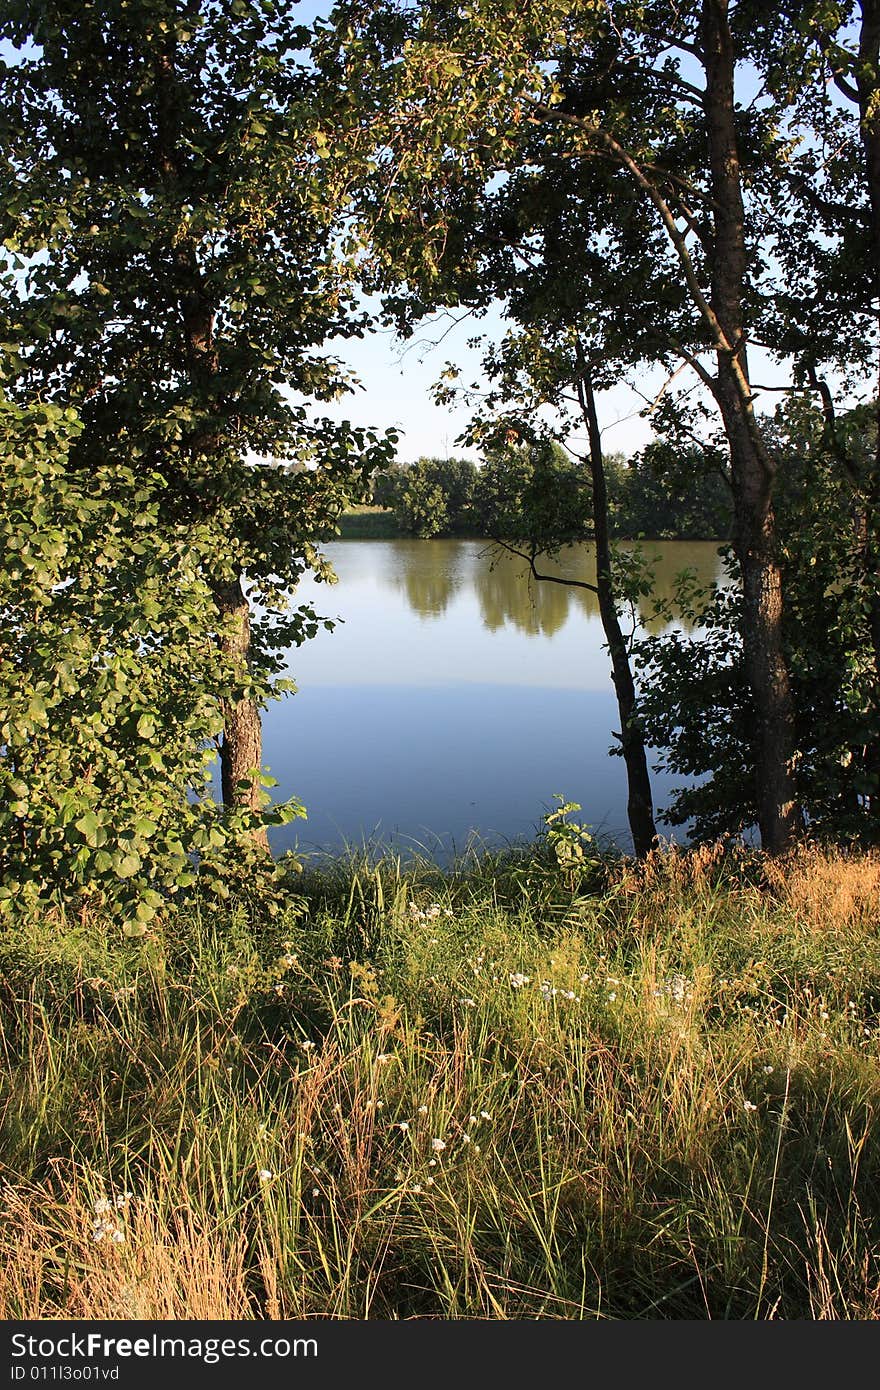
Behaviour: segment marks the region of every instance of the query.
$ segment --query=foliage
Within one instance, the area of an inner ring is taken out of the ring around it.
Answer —
[[[588,469],[551,439],[542,444],[502,443],[486,448],[484,459],[477,467],[468,460],[419,460],[411,465],[397,464],[373,477],[372,502],[390,511],[400,531],[421,536],[468,534],[522,541],[523,515],[545,513],[536,527],[545,542],[570,543],[590,538],[592,502]],[[729,537],[732,523],[729,485],[713,451],[656,442],[629,460],[616,453],[605,457],[610,534],[616,538],[704,539]]]
[[[477,498],[478,513],[485,533],[492,537],[526,545],[536,553],[552,553],[564,545],[589,538],[592,510],[589,473],[553,440],[539,437],[532,442],[499,446],[489,451],[479,479]]]
[[[688,571],[679,578],[671,606],[657,615],[670,621],[670,628],[657,636],[646,636],[636,643],[634,662],[638,673],[641,707],[647,743],[658,753],[658,765],[688,779],[689,785],[674,791],[659,819],[674,825],[692,821],[689,834],[696,840],[707,841],[752,829],[757,821],[757,791],[753,775],[758,757],[754,720],[749,718],[747,692],[740,633],[741,602],[735,576],[728,570],[727,584],[699,588]],[[671,625],[673,609],[684,626]]]
[[[877,827],[869,808],[877,793],[877,777],[870,755],[880,732],[870,626],[877,585],[864,566],[864,517],[857,492],[841,488],[839,462],[830,450],[820,414],[797,401],[777,412],[775,430],[781,466],[777,500],[787,601],[784,613],[784,632],[794,688],[797,738],[796,781],[811,833],[824,839],[876,843]],[[675,603],[694,629],[690,636],[678,628],[640,642],[639,657],[647,733],[653,746],[663,750],[663,764],[678,774],[703,780],[676,793],[666,817],[674,825],[693,818],[693,836],[703,840],[753,827],[756,818],[755,771],[759,753],[748,711],[741,639],[741,600],[731,568],[726,585],[701,591],[684,575]],[[865,413],[857,410],[840,427],[848,429],[850,450],[870,454],[873,440],[865,435]]]
[[[478,477],[476,466],[467,458],[421,458],[410,464],[398,464],[374,478],[372,495],[375,502],[393,511],[395,520],[403,532],[424,538],[439,535],[473,532],[476,522],[475,494]]]
[[[553,798],[560,804],[544,817],[546,843],[554,859],[563,884],[571,892],[581,886],[589,847],[594,839],[584,825],[570,820],[571,813],[581,810],[580,803],[566,801],[562,795],[558,794]]]
[[[94,470],[88,478],[69,464],[69,449],[82,430],[74,411],[49,405],[24,409],[0,400],[0,473],[5,510],[1,523],[0,612],[4,633],[0,683],[0,910],[7,917],[43,910],[60,900],[117,912],[129,931],[143,930],[168,899],[196,882],[196,868],[225,895],[224,879],[235,869],[232,843],[248,819],[244,810],[224,822],[210,794],[210,763],[222,721],[221,700],[235,679],[216,644],[205,643],[205,629],[218,622],[204,572],[217,543],[207,525],[168,528],[160,522],[167,483],[160,474],[113,465]],[[300,812],[289,802],[268,817],[280,822]]]
[[[630,538],[675,539],[728,539],[732,533],[733,521],[729,478],[715,448],[677,445],[669,440],[657,440],[626,462],[614,455],[606,458],[610,532],[614,536]]]

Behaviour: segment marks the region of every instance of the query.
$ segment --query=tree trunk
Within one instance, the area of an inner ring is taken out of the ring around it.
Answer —
[[[796,798],[793,765],[795,749],[793,703],[782,635],[783,598],[772,503],[774,464],[762,439],[750,399],[748,365],[743,333],[743,301],[746,264],[745,219],[734,115],[734,53],[727,16],[728,0],[703,0],[701,35],[706,81],[704,99],[711,170],[715,238],[711,264],[711,305],[730,349],[718,348],[716,396],[730,448],[734,506],[734,547],[741,570],[744,598],[743,647],[756,724],[756,798],[762,846],[774,855],[792,848],[802,827],[802,817]]]
[[[600,617],[612,664],[612,676],[621,724],[620,738],[628,785],[627,813],[636,856],[643,859],[657,844],[650,778],[642,729],[638,716],[636,691],[626,643],[618,619],[611,570],[611,552],[609,539],[607,493],[603,455],[592,383],[588,372],[584,371],[578,387],[581,404],[588,428],[597,575],[597,595]]]
[[[215,306],[205,285],[194,243],[184,236],[172,249],[176,293],[182,327],[185,370],[191,383],[209,410],[217,408],[216,388],[220,365],[215,339]],[[221,781],[223,805],[229,809],[242,805],[256,811],[261,807],[261,790],[258,778],[262,760],[262,732],[259,708],[253,700],[245,697],[224,703],[224,728],[221,747]],[[180,140],[176,35],[173,28],[158,66],[157,163],[168,186],[180,180],[187,161]],[[251,638],[250,613],[239,578],[213,585],[213,595],[222,623],[231,620],[231,633],[221,639],[222,649],[232,661],[244,684],[249,671]],[[210,473],[212,452],[217,456],[219,435],[207,427],[190,441],[191,458],[200,461],[195,471],[198,478],[202,461]],[[255,843],[268,851],[268,839],[264,828],[253,833]],[[202,502],[211,509],[212,500],[202,485]]]
[[[878,104],[880,81],[880,0],[861,0],[861,18],[856,86],[858,94],[861,139],[869,195],[871,266],[875,297],[880,304],[880,111]],[[875,415],[876,433],[874,458],[864,491],[865,517],[865,542],[863,550],[864,581],[869,590],[868,615],[875,702],[880,699],[880,593],[877,588],[880,571],[880,373],[879,371]],[[874,783],[867,799],[872,816],[880,817],[880,737],[875,736],[866,751],[866,770]],[[875,703],[874,720],[880,717]]]
[[[220,750],[222,799],[227,808],[244,807],[257,814],[261,809],[261,790],[258,778],[262,762],[262,732],[260,712],[256,703],[246,695],[237,699],[224,701],[224,728]],[[237,674],[243,677],[247,674],[250,648],[250,612],[240,579],[216,585],[213,594],[221,620],[226,628],[220,645],[224,655],[231,658]],[[267,832],[263,828],[252,833],[255,843],[268,850]]]

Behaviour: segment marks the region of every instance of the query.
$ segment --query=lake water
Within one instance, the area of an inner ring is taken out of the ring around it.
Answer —
[[[582,806],[577,818],[629,851],[625,771],[622,759],[608,755],[619,722],[595,599],[588,591],[528,579],[526,564],[477,540],[348,541],[326,547],[339,579],[333,587],[304,580],[297,596],[339,624],[289,653],[288,673],[298,684],[298,693],[270,706],[264,717],[264,759],[279,782],[276,797],[298,796],[309,817],[272,832],[273,849],[306,851],[372,843],[419,850],[442,860],[478,838],[492,845],[534,837],[558,793]],[[706,581],[721,575],[717,543],[643,543],[655,563],[657,590],[669,596],[676,573],[691,567]],[[548,571],[592,581],[596,575],[592,546],[573,547]],[[655,777],[655,804],[661,808],[672,781]]]

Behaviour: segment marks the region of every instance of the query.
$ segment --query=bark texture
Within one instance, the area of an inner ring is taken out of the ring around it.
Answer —
[[[743,647],[756,724],[757,743],[756,800],[762,844],[770,853],[783,853],[792,847],[802,829],[802,816],[796,797],[793,764],[795,750],[793,701],[782,636],[783,596],[772,501],[774,462],[765,446],[752,407],[743,317],[746,264],[745,217],[734,113],[734,51],[728,20],[728,0],[703,0],[701,42],[706,81],[704,101],[710,162],[715,234],[711,260],[711,304],[727,345],[718,347],[716,396],[730,448],[734,506],[734,547],[741,570],[744,596]]]
[[[259,709],[252,699],[244,696],[235,701],[229,700],[224,705],[224,728],[220,748],[222,796],[225,807],[244,807],[259,813],[262,795],[258,777],[262,761],[262,729]],[[251,640],[249,607],[240,582],[236,581],[214,587],[214,598],[221,618],[228,629],[222,640],[222,649],[225,655],[232,658],[235,669],[242,674],[247,671]],[[268,849],[268,840],[265,828],[253,833],[255,842]]]
[[[856,73],[861,139],[869,195],[871,264],[875,299],[880,305],[880,99],[880,0],[861,0],[858,65]],[[863,549],[865,581],[869,588],[869,626],[875,695],[880,694],[880,595],[877,591],[877,577],[880,573],[880,373],[878,371],[875,452],[870,473],[863,490],[865,524]],[[875,739],[866,754],[867,769],[874,781],[869,803],[872,814],[880,818],[880,740]]]

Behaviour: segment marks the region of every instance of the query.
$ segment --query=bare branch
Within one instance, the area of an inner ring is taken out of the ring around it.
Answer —
[[[695,42],[690,42],[678,36],[672,35],[663,30],[647,30],[648,36],[659,40],[669,49],[676,49],[688,53],[702,61],[703,55],[701,47]]]
[[[651,414],[656,409],[667,390],[689,363],[683,361],[679,367],[667,377],[659,391],[651,402],[648,413]]]
[[[678,257],[692,300],[713,335],[717,351],[729,357],[733,377],[743,404],[748,407],[751,402],[751,391],[739,358],[742,344],[730,342],[719,320],[701,287],[685,239],[666,200],[638,163],[609,132],[581,117],[550,107],[528,98],[528,104],[545,119],[571,125],[586,132],[605,146],[631,174],[638,185],[646,194],[655,207]]]
[[[835,85],[842,94],[858,105],[860,99],[858,89],[845,78],[842,73],[836,72],[832,72],[832,78]]]
[[[538,572],[536,565],[537,552],[533,550],[525,551],[519,548],[511,542],[503,539],[498,536],[493,535],[489,538],[503,550],[526,561],[532,575],[536,580],[554,583],[569,587],[582,588],[598,596],[598,587],[586,581],[544,574]]]

